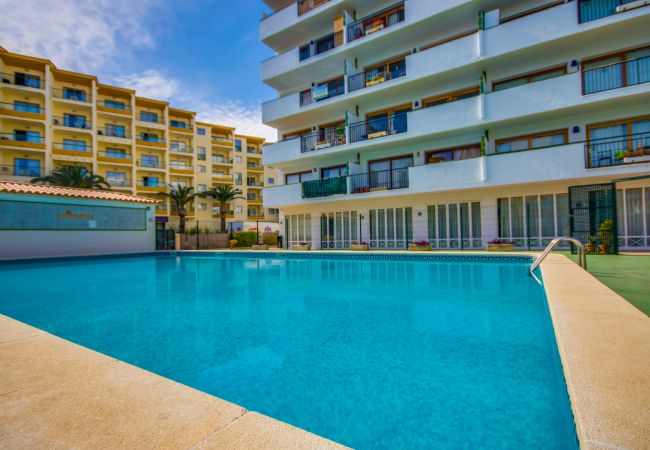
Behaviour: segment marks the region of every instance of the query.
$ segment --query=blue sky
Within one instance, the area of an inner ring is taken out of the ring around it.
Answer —
[[[139,95],[168,100],[175,106],[198,111],[200,119],[236,126],[239,132],[274,138],[274,132],[261,124],[260,103],[274,97],[273,91],[260,82],[260,61],[272,55],[271,50],[259,42],[259,21],[267,7],[259,0],[10,0],[0,0],[3,17],[0,29],[0,45],[12,51],[51,59],[60,68],[98,75],[101,82],[127,86],[137,89]]]

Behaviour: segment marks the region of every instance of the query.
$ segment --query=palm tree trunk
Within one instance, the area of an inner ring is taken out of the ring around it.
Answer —
[[[185,232],[185,222],[186,218],[184,213],[183,215],[179,210],[179,233],[184,234]]]
[[[222,202],[219,207],[220,209],[220,220],[221,232],[223,233],[227,231],[226,228],[227,227],[226,220],[226,215],[228,210],[227,205],[226,203]]]

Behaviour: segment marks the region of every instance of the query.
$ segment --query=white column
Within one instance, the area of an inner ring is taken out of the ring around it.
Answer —
[[[317,250],[321,249],[321,211],[311,211],[311,231],[312,245],[312,249]]]
[[[421,241],[428,240],[428,228],[427,207],[424,205],[413,206],[413,221],[412,225],[413,229],[413,241]]]
[[[498,237],[498,215],[497,198],[489,198],[481,200],[481,227],[483,244],[486,245],[487,241],[491,240]]]

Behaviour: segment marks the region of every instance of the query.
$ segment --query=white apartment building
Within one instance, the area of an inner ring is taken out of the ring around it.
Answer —
[[[264,0],[274,11],[261,21],[261,40],[277,53],[261,63],[262,80],[277,91],[277,98],[263,104],[263,121],[278,130],[278,142],[264,146],[264,163],[281,170],[279,185],[264,189],[264,207],[280,209],[285,245],[310,241],[313,248],[347,249],[351,242],[365,242],[378,249],[399,249],[414,241],[428,241],[437,249],[481,249],[495,237],[515,242],[519,249],[542,248],[555,236],[570,235],[608,245],[603,251],[650,249],[650,1],[598,0],[561,1],[519,0],[328,0]]]

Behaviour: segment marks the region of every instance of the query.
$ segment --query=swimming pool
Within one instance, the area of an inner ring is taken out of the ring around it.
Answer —
[[[72,341],[336,441],[358,448],[577,448],[574,425],[543,289],[526,274],[530,263],[524,258],[470,256],[326,255],[215,253],[79,259],[19,264],[0,264],[0,312]]]

